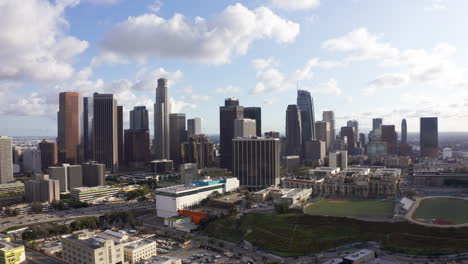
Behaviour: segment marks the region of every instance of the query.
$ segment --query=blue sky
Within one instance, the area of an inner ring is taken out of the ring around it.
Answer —
[[[202,117],[203,133],[218,134],[219,107],[226,97],[238,97],[244,106],[262,106],[264,131],[283,131],[286,105],[295,103],[297,80],[301,88],[310,90],[314,97],[317,120],[321,120],[322,110],[335,110],[338,128],[355,117],[364,131],[369,129],[372,117],[384,117],[384,124],[397,124],[398,130],[402,118],[407,118],[409,131],[419,131],[419,116],[439,116],[439,131],[468,131],[468,80],[467,76],[468,42],[466,31],[468,2],[463,0],[260,0],[246,1],[196,0],[23,0],[0,0],[0,24],[3,29],[0,36],[0,135],[56,135],[56,115],[59,91],[76,91],[87,97],[95,91],[114,93],[126,111],[124,118],[128,124],[128,111],[137,105],[146,105],[152,114],[156,79],[165,76],[171,81],[170,93],[173,100],[173,112],[185,112],[188,118]]]

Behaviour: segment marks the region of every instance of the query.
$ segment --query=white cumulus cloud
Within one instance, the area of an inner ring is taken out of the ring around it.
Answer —
[[[317,8],[320,4],[320,0],[271,0],[271,5],[275,8],[283,9],[288,10],[293,10],[312,9]]]

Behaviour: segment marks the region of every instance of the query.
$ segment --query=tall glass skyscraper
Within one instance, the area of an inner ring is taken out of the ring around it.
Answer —
[[[420,120],[420,156],[425,157],[438,158],[438,121],[437,117],[421,117]]]
[[[309,91],[303,90],[298,90],[297,99],[297,105],[301,112],[302,134],[302,142],[305,142],[309,140],[316,140],[315,127],[315,120],[313,100]]]
[[[407,144],[407,124],[406,119],[404,119],[402,120],[401,129],[401,143],[403,144]]]
[[[167,83],[167,79],[163,78],[158,79],[158,85],[156,89],[156,102],[154,106],[154,135],[156,158],[159,159],[170,159],[170,129],[169,125],[171,106],[169,100],[169,91]]]

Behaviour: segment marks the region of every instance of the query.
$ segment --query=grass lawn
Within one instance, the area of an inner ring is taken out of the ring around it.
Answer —
[[[393,217],[393,202],[389,201],[381,200],[320,200],[319,202],[315,202],[304,209],[305,214],[316,215],[330,216],[347,217],[360,217],[383,218],[388,218]]]
[[[371,241],[381,241],[385,249],[403,253],[425,255],[435,255],[450,254],[468,251],[468,228],[451,229],[431,228],[405,222],[393,223],[384,223],[366,222],[354,219],[338,217],[313,216],[300,213],[291,213],[287,214],[246,214],[239,220],[233,217],[229,217],[217,220],[208,224],[203,231],[206,235],[234,242],[245,240],[249,241],[255,246],[281,256],[296,256],[323,251],[354,242]]]
[[[428,199],[424,199],[416,209],[412,217],[416,220],[420,219],[424,219],[425,222],[431,222],[434,220],[440,220],[455,224],[461,224],[468,223],[468,200],[459,199],[455,198],[430,198]]]

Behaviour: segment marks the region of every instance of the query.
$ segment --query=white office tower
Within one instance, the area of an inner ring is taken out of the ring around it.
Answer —
[[[234,138],[239,137],[255,137],[256,135],[256,121],[253,119],[235,119],[234,122]]]
[[[329,155],[329,167],[334,168],[339,168],[342,170],[348,169],[347,168],[348,164],[347,155],[347,151],[345,150],[339,150],[341,151],[331,152]]]
[[[41,162],[41,154],[40,150],[36,149],[28,149],[23,151],[23,171],[27,173],[31,173],[35,174],[37,173],[41,173],[42,169]]]
[[[156,89],[156,102],[154,106],[154,134],[154,150],[156,155],[156,159],[170,159],[170,135],[169,122],[170,118],[171,106],[169,100],[169,92],[167,83],[167,79],[163,78],[158,79],[158,85]]]
[[[334,112],[332,111],[324,111],[323,114],[323,121],[331,123],[330,124],[330,144],[328,145],[329,151],[331,151],[333,150],[336,136],[335,133],[335,121]]]
[[[13,167],[12,146],[12,140],[10,137],[0,136],[0,184],[4,184],[13,181]]]

